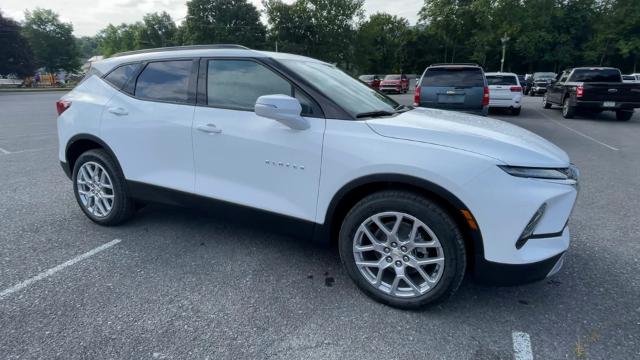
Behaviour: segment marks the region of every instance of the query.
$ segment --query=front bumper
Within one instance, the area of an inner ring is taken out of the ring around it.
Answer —
[[[545,87],[532,87],[530,91],[533,93],[538,94],[542,94],[547,92],[547,88]]]
[[[475,218],[482,236],[482,249],[475,248],[475,275],[480,278],[500,277],[500,273],[496,273],[491,269],[528,268],[535,265],[543,267],[535,276],[515,276],[522,279],[518,283],[534,281],[545,277],[538,274],[547,268],[541,265],[567,251],[570,244],[570,233],[567,224],[574,207],[578,192],[578,182],[571,180],[549,180],[513,177],[497,167],[489,169],[464,187],[470,190],[464,197],[464,202]],[[523,242],[518,242],[535,213],[544,205],[545,210],[532,229],[532,234]],[[548,265],[552,268],[555,264]]]
[[[533,263],[525,264],[508,264],[491,262],[483,259],[476,259],[475,268],[475,277],[477,281],[490,285],[503,286],[509,286],[526,284],[542,280],[557,273],[563,265],[565,254],[564,252],[544,260]]]
[[[401,87],[391,86],[381,86],[379,89],[380,91],[385,92],[398,92],[398,93],[402,91],[402,89]]]

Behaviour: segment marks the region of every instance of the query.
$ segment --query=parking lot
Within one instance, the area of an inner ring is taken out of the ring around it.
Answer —
[[[133,220],[120,227],[102,228],[87,219],[75,202],[70,182],[58,166],[55,103],[62,93],[0,94],[0,359],[184,359],[265,359],[269,358],[302,359],[640,359],[640,224],[637,213],[640,195],[640,114],[628,122],[620,122],[610,113],[565,120],[557,109],[543,110],[540,98],[525,97],[522,115],[515,117],[498,111],[489,115],[531,130],[565,149],[582,171],[581,193],[571,220],[572,244],[561,273],[546,281],[519,287],[488,287],[466,279],[456,296],[443,304],[420,311],[401,311],[378,304],[360,292],[342,269],[336,251],[311,245],[303,239],[289,238],[218,220],[213,213],[156,205],[144,207]],[[402,103],[411,104],[413,94],[394,96]]]

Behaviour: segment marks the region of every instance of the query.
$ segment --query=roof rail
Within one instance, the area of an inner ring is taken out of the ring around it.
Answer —
[[[154,48],[137,50],[117,53],[112,55],[111,58],[129,55],[142,54],[156,52],[163,52],[185,50],[196,50],[219,49],[236,49],[251,50],[246,47],[241,45],[231,44],[212,44],[210,45],[197,45],[179,46],[158,48]]]
[[[437,63],[429,65],[432,66],[448,66],[452,65],[457,66],[474,66],[481,67],[481,66],[475,63]]]

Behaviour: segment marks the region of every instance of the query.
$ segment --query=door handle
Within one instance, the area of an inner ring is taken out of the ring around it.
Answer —
[[[222,129],[216,127],[216,125],[214,124],[208,123],[210,124],[202,125],[198,126],[197,129],[198,130],[205,133],[210,134],[218,134],[222,133]]]
[[[120,116],[128,115],[128,111],[125,109],[121,107],[112,107],[108,108],[108,110],[109,112],[115,115]]]

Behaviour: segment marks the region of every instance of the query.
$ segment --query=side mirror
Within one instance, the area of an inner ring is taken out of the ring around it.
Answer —
[[[256,115],[275,120],[295,130],[307,130],[310,126],[310,122],[301,116],[302,107],[299,101],[292,97],[285,95],[266,95],[258,98],[254,108]]]

